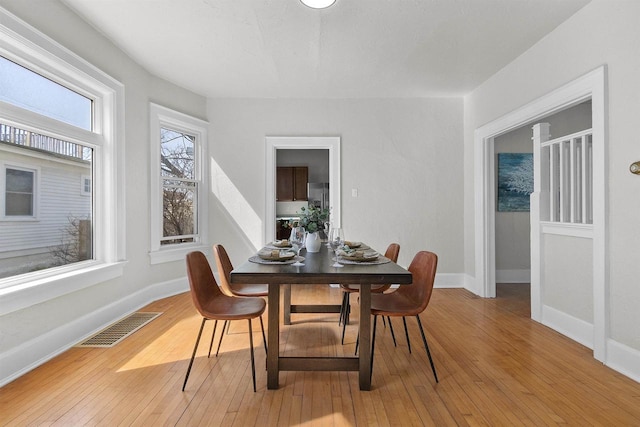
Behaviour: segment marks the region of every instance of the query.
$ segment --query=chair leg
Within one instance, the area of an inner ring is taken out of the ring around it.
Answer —
[[[216,330],[218,322],[217,318],[214,323],[214,326],[211,338],[211,340],[208,355],[207,357],[209,358],[210,356],[214,340]]]
[[[252,373],[253,387],[255,393],[256,391],[256,384],[255,365],[254,354],[253,339],[252,328],[251,319],[248,319],[249,329],[250,352],[251,356],[251,363]]]
[[[343,346],[344,344],[344,340],[346,329],[346,322],[343,322],[342,329],[342,333],[341,342]]]
[[[371,355],[370,376],[370,381],[372,377],[374,359],[375,341],[376,335],[377,315],[374,315],[373,329],[373,333],[371,345]]]
[[[266,337],[264,329],[263,321],[262,316],[259,317],[261,329],[262,334],[265,353],[267,353],[267,344]]]
[[[402,317],[405,331],[405,333],[407,341],[409,353],[411,353],[411,346],[408,331],[406,322],[406,318],[404,316]]]
[[[350,294],[349,292],[345,292],[345,304],[343,320],[343,325],[345,325],[349,323],[350,313]]]
[[[422,337],[423,341],[430,363],[434,376],[436,383],[439,383],[438,378],[437,376],[435,367],[424,332],[423,329],[419,316],[416,316],[418,324]]]
[[[202,322],[196,341],[194,348],[189,365],[187,371],[184,382],[182,387],[182,391],[184,391],[186,386],[187,382],[193,363],[198,346],[204,326],[207,319],[203,318]]]
[[[220,337],[220,339],[218,344],[217,349],[215,356],[217,357],[220,349],[222,340],[224,335],[225,328],[227,328],[227,324],[231,322],[226,320],[225,320],[223,325],[222,330]]]
[[[394,344],[394,347],[397,347],[396,339],[391,321],[390,316],[387,316],[387,319]],[[384,315],[383,318],[384,320]]]
[[[359,331],[357,337],[356,342],[354,355],[357,355],[359,343]]]
[[[339,326],[344,322],[345,316],[345,310],[347,298],[347,292],[345,292],[343,291],[341,306],[340,311],[339,322]]]

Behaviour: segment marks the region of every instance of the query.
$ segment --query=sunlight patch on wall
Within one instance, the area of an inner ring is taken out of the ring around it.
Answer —
[[[211,178],[210,187],[212,192],[218,199],[222,205],[237,224],[239,228],[256,249],[262,246],[262,221],[259,216],[253,209],[237,188],[226,174],[213,158],[211,158]]]

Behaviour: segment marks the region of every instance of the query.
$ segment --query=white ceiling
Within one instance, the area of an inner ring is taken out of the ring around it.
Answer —
[[[530,47],[591,0],[339,0],[330,8],[323,10],[310,9],[296,0],[62,0],[69,6],[153,74],[207,97],[335,98],[460,96],[468,93]]]

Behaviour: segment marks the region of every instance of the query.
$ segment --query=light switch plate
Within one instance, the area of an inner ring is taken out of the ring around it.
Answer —
[[[352,188],[352,197],[358,197],[358,190],[354,188],[353,190]]]

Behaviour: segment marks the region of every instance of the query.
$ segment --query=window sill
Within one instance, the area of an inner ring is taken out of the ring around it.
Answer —
[[[166,247],[156,251],[149,252],[150,262],[152,265],[183,260],[189,252],[196,251],[201,251],[207,254],[212,250],[210,246],[206,244],[195,243],[191,244],[180,244],[179,247]]]
[[[67,294],[122,276],[126,262],[104,263],[91,262],[81,268],[65,271],[59,274],[51,275],[44,275],[37,273],[20,278],[0,289],[0,316],[30,307]]]

